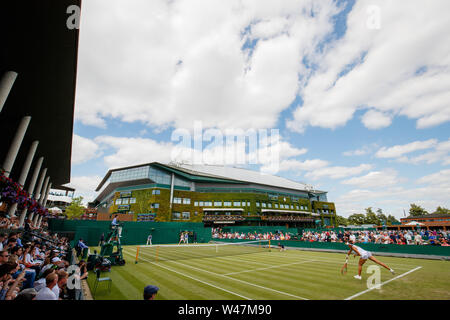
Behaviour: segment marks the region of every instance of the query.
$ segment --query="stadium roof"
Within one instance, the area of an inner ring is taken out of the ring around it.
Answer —
[[[77,65],[79,30],[67,28],[67,8],[71,5],[81,5],[81,0],[35,0],[31,1],[19,0],[2,0],[0,4],[0,27],[3,32],[0,48],[0,76],[9,71],[15,71],[18,75],[0,115],[0,165],[2,164],[21,120],[24,116],[31,116],[31,121],[12,169],[10,177],[17,180],[26,158],[29,148],[33,141],[38,140],[39,144],[34,159],[44,156],[42,168],[46,168],[54,187],[70,182],[74,107]]]
[[[99,191],[110,176],[112,172],[117,171],[151,165],[179,174],[192,181],[201,182],[245,183],[252,183],[288,189],[292,189],[301,191],[305,191],[318,194],[327,192],[318,190],[312,190],[305,184],[293,181],[288,179],[273,175],[266,174],[256,171],[240,168],[224,166],[212,165],[165,164],[156,162],[137,165],[113,169],[109,170],[95,191]]]
[[[310,191],[316,193],[325,193],[324,191],[312,190],[306,184],[297,182],[281,177],[247,169],[226,166],[212,165],[194,165],[182,164],[178,166],[166,165],[181,170],[187,171],[193,174],[202,175],[210,175],[216,177],[230,179],[243,182],[247,182],[264,185],[274,186],[284,188],[306,191]]]
[[[440,214],[432,213],[434,214],[430,214],[415,216],[411,216],[411,215],[407,217],[403,218],[400,219],[415,219],[432,218],[450,218],[450,214]]]

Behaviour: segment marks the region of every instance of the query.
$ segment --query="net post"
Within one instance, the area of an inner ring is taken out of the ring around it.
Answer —
[[[156,247],[156,252],[155,257],[157,263],[158,261],[158,256],[159,246]]]
[[[268,242],[269,248],[269,252],[271,252],[271,242],[269,238]]]
[[[135,263],[136,265],[138,262],[138,258],[139,254],[140,246],[137,246],[136,256]]]

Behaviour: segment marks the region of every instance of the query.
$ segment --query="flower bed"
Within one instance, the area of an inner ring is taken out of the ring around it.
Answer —
[[[20,210],[27,209],[29,213],[37,214],[43,216],[48,216],[49,214],[48,210],[42,206],[26,192],[20,184],[14,181],[10,178],[5,176],[4,172],[2,169],[0,172],[0,202],[5,203],[10,206],[17,203],[17,209]]]

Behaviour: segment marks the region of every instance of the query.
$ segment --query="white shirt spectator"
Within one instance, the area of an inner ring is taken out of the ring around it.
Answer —
[[[46,287],[46,279],[44,278],[42,278],[34,282],[34,289],[38,292],[42,289]]]
[[[35,298],[35,300],[58,300],[58,299],[53,291],[47,287],[43,287],[38,293]],[[57,287],[57,286],[58,285],[54,286]]]
[[[56,285],[52,288],[52,292],[54,293],[57,298],[57,300],[59,299],[60,291],[60,289],[58,285]]]

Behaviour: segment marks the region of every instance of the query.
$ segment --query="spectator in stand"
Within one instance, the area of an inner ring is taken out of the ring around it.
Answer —
[[[15,279],[11,276],[19,269],[19,265],[17,263],[9,262],[0,265],[0,300],[12,300],[16,297],[20,290],[21,285],[24,279],[25,273],[24,271],[20,273],[18,277]]]
[[[80,238],[76,246],[77,256],[80,256],[82,253],[83,249],[88,249],[88,246],[85,244],[84,243],[83,239]]]
[[[38,292],[43,288],[46,287],[46,277],[50,274],[55,272],[55,269],[51,268],[49,268],[43,272],[42,276],[39,280],[35,281],[34,285],[34,289]]]
[[[6,238],[6,234],[2,233],[0,233],[0,251],[2,251],[4,246],[4,244],[3,244],[5,241],[7,237]]]
[[[158,294],[159,289],[158,287],[151,285],[145,286],[143,296],[144,300],[154,300],[156,296],[157,292]]]
[[[63,295],[63,291],[65,287],[67,282],[68,274],[65,270],[61,269],[62,270],[59,270],[55,273],[59,276],[58,277],[57,285],[52,288],[52,290],[56,297],[60,300]]]
[[[54,286],[58,286],[58,275],[54,272],[53,272],[46,277],[46,286],[39,291],[35,298],[35,300],[58,300],[58,298],[55,294],[53,290]]]
[[[421,245],[423,241],[422,238],[421,234],[416,232],[415,231],[414,241],[416,245]]]

